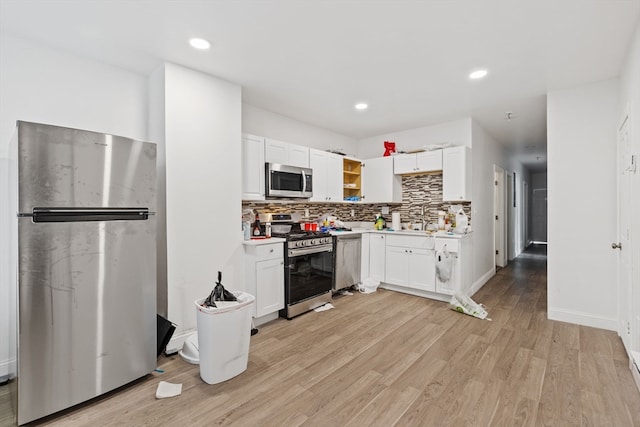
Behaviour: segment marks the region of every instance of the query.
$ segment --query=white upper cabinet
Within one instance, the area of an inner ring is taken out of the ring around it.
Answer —
[[[361,174],[362,176],[362,201],[366,203],[381,203],[402,202],[402,181],[400,176],[394,175],[393,171],[394,165],[394,156],[387,156],[364,161]]]
[[[266,139],[265,144],[265,162],[281,164],[309,168],[309,148],[272,139]]]
[[[343,185],[343,157],[339,155],[315,149],[309,149],[309,161],[310,167],[313,171],[313,197],[309,200],[314,201],[325,201],[338,202],[342,201]]]
[[[394,161],[394,174],[413,174],[439,171],[443,169],[442,150],[434,150],[411,154],[401,154],[393,157]]]
[[[289,165],[308,168],[310,164],[309,153],[309,147],[302,146],[293,144],[289,144]]]
[[[265,200],[265,153],[264,138],[255,135],[243,134],[242,137],[242,200]]]
[[[443,151],[443,201],[472,201],[471,164],[471,148],[464,146],[445,148]]]

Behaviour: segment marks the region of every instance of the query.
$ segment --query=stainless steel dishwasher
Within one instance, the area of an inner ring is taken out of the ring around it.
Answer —
[[[357,284],[361,281],[361,233],[354,233],[352,234],[340,234],[334,236],[334,244],[333,259],[334,273],[333,290],[334,292],[351,286]]]

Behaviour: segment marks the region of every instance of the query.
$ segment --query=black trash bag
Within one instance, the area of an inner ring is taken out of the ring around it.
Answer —
[[[237,301],[237,298],[230,292],[225,289],[221,282],[222,274],[219,270],[218,275],[218,280],[216,283],[216,285],[210,294],[205,300],[202,305],[206,307],[218,307],[215,305],[215,301]]]

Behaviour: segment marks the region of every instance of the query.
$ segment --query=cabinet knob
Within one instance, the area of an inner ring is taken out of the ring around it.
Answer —
[[[273,253],[274,251],[274,249],[270,249],[270,252]]]

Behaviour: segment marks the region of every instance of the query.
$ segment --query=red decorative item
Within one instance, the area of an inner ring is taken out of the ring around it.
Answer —
[[[384,141],[384,145],[385,151],[384,156],[390,156],[391,154],[396,152],[395,143],[396,142],[388,141]]]

